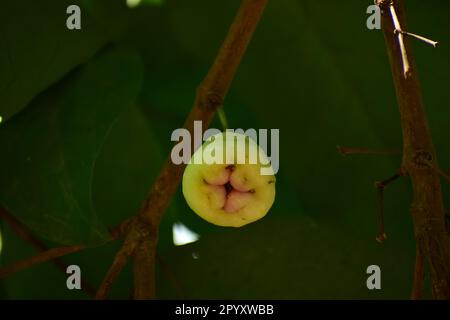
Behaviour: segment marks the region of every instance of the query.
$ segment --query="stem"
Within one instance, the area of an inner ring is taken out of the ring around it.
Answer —
[[[439,42],[435,41],[432,40],[422,36],[412,33],[397,29],[396,28],[395,32],[404,34],[405,35],[415,38],[430,45],[431,45],[436,48],[439,44]]]
[[[35,265],[54,260],[55,259],[69,254],[83,250],[86,247],[82,246],[69,246],[65,247],[59,247],[50,249],[37,255],[30,258],[18,261],[10,265],[0,269],[0,279],[4,278],[12,274],[22,270],[30,268]]]
[[[385,12],[382,16],[382,24],[394,81],[401,120],[403,136],[403,160],[402,167],[411,178],[413,187],[414,198],[411,209],[418,249],[428,265],[430,270],[434,297],[440,299],[450,299],[450,248],[443,217],[445,212],[439,175],[436,168],[439,168],[422,100],[421,91],[412,53],[406,38],[399,44],[392,30],[397,29],[394,25],[395,21]],[[395,0],[393,4],[399,23],[405,27],[406,23],[403,0]],[[410,75],[405,79],[404,74],[404,64],[403,53],[408,57],[410,66]],[[398,37],[403,36],[400,32]]]
[[[406,78],[409,76],[410,70],[410,64],[405,46],[404,35],[402,32],[397,32],[399,47],[400,45],[400,51],[402,56],[402,60],[404,77]],[[390,12],[391,14],[395,29],[394,28],[394,32],[395,34],[395,30],[402,30],[402,28],[395,9],[394,3],[392,3],[389,7]]]
[[[141,226],[137,224],[133,224],[134,220],[128,220],[126,228],[130,227],[124,231],[128,233],[127,234],[124,243],[119,251],[116,255],[113,262],[101,284],[97,292],[95,297],[97,300],[101,300],[106,299],[112,285],[126,264],[129,258],[132,254],[134,250],[139,243],[140,239],[135,238],[142,234],[138,231],[134,232],[130,232],[129,230],[135,230],[136,226]]]
[[[143,241],[135,251],[134,256],[134,292],[133,297],[137,300],[144,300],[153,299],[155,296],[155,274],[156,246],[156,242],[150,237]]]
[[[222,127],[224,131],[228,129],[229,127],[229,126],[225,112],[223,108],[223,106],[222,106],[218,109],[217,113],[218,112],[219,119],[221,123]]]
[[[11,228],[22,240],[31,244],[36,250],[40,251],[43,256],[48,255],[49,248],[45,243],[35,236],[32,233],[29,229],[4,209],[0,207],[0,218],[8,224]],[[16,263],[4,269],[0,269],[0,275],[5,271],[5,276],[33,266],[39,263],[45,262],[45,258],[36,256]],[[65,274],[68,266],[60,257],[50,258],[50,259],[53,263],[59,270]],[[89,296],[94,297],[95,295],[95,288],[83,278],[81,280],[81,287]],[[71,253],[74,251],[70,251],[67,253]]]
[[[49,249],[42,241],[32,234],[32,232],[26,228],[26,226],[16,219],[8,212],[4,209],[0,207],[0,218],[6,222],[21,239],[33,245],[40,253],[32,257],[18,261],[6,267],[0,268],[0,279],[22,270],[27,269],[39,264],[51,261],[65,274],[68,266],[61,258],[66,255],[87,249],[83,246],[66,246]],[[130,219],[126,219],[116,227],[110,230],[111,237],[108,242],[117,239],[122,236],[130,223]],[[92,297],[96,295],[94,287],[84,279],[81,279],[82,288],[86,293]]]
[[[202,121],[204,127],[209,127],[215,113],[223,103],[234,77],[267,3],[267,0],[243,0],[236,16],[212,66],[205,78],[198,88],[193,108],[183,127],[188,129],[192,137],[194,130],[194,121]],[[152,228],[151,234],[156,235],[147,242],[150,247],[156,248],[159,225],[169,203],[181,180],[185,165],[174,165],[169,157],[157,180],[153,186],[140,213]],[[147,250],[140,250],[136,259],[147,263],[146,268],[135,268],[135,278],[143,278],[139,273],[145,270],[153,283],[148,286],[146,281],[135,282],[135,299],[148,298],[154,298],[154,276],[155,252],[152,253],[152,259],[141,257]]]
[[[183,127],[193,135],[194,129],[194,121],[202,121],[203,127],[209,127],[216,111],[223,103],[234,77],[267,3],[267,0],[242,0],[238,13],[212,66],[205,78],[198,88],[196,98],[192,109]],[[169,157],[166,161],[157,179],[144,202],[142,207],[129,232],[133,246],[134,269],[134,299],[149,299],[154,298],[155,286],[154,272],[155,268],[156,250],[160,222],[181,180],[185,165],[174,165]],[[125,256],[122,250],[118,253],[112,267],[116,271],[123,267],[123,260],[128,258],[131,244],[123,244],[127,246]],[[103,291],[99,298],[106,298],[107,292]],[[198,146],[193,146],[194,151]],[[107,276],[107,281],[112,278]],[[141,231],[146,229],[146,233]]]
[[[424,283],[424,261],[423,256],[419,247],[416,247],[416,256],[415,267],[414,276],[413,289],[411,295],[411,299],[413,300],[417,300],[422,299]]]

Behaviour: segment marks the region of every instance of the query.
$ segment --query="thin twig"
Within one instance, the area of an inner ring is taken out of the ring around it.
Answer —
[[[406,78],[409,76],[410,72],[410,64],[405,46],[404,39],[404,34],[401,32],[397,32],[398,40],[398,41],[400,48],[402,58],[403,68],[404,77]],[[394,4],[392,3],[389,7],[394,26],[395,26],[394,33],[396,33],[395,30],[402,30],[397,14],[395,10]]]
[[[337,146],[337,149],[340,154],[345,155],[353,155],[357,154],[370,155],[378,155],[389,156],[400,155],[402,154],[400,150],[390,149],[377,149],[361,148],[357,148],[345,147]]]
[[[54,260],[55,259],[85,249],[85,246],[68,246],[64,247],[59,247],[50,249],[44,252],[40,253],[33,257],[18,261],[6,267],[0,268],[0,279],[10,275],[21,270],[27,269],[38,264]]]
[[[415,265],[414,278],[413,287],[411,295],[411,299],[413,300],[417,300],[422,299],[423,294],[424,282],[424,261],[423,256],[419,247],[420,246],[416,246],[416,256]]]
[[[430,45],[431,45],[436,48],[439,44],[439,42],[434,41],[425,37],[412,33],[404,31],[399,29],[395,29],[394,32],[397,33],[401,33],[408,36],[415,38]]]
[[[95,296],[96,299],[101,300],[106,299],[111,287],[113,283],[120,273],[126,264],[129,258],[133,253],[140,240],[134,237],[141,234],[137,232],[129,232],[127,228],[127,235],[121,248],[116,255],[112,264],[104,278]],[[127,220],[127,226],[131,229],[135,228],[137,225],[133,224],[133,220]]]
[[[156,244],[157,244],[153,237],[146,237],[136,249],[133,257],[134,265],[133,263],[134,283],[134,293],[133,298],[136,300],[147,300],[155,298],[156,287],[155,280],[155,274]]]
[[[3,208],[0,207],[0,218],[8,224],[11,228],[22,240],[31,244],[39,251],[47,251],[48,249],[46,245],[42,241],[36,237],[18,220],[14,217],[7,211]]]
[[[66,246],[49,249],[42,241],[32,234],[30,230],[3,208],[0,207],[0,218],[6,222],[21,239],[33,245],[40,253],[32,257],[18,261],[6,267],[0,268],[0,279],[22,270],[27,269],[39,264],[50,261],[54,263],[62,272],[66,273],[68,265],[60,258],[66,255],[86,249],[88,247],[82,246]],[[111,237],[107,242],[117,239],[122,236],[130,223],[130,219],[127,219],[116,227],[110,230]],[[92,297],[94,297],[96,293],[95,287],[84,279],[81,279],[82,288],[86,293]]]
[[[131,254],[135,247],[127,247],[123,246],[119,252],[116,255],[112,265],[108,271],[99,288],[95,297],[97,300],[101,300],[106,299],[107,296],[113,283],[116,279],[126,264]]]
[[[39,251],[42,252],[47,252],[49,249],[47,245],[42,241],[32,234],[32,233],[28,228],[15,218],[7,211],[3,208],[0,207],[0,218],[7,223],[16,234],[24,241],[29,243]],[[82,290],[86,292],[89,296],[94,297],[96,291],[94,286],[92,285],[83,277],[81,280],[81,284]],[[68,266],[61,258],[53,258],[52,262],[59,270],[65,274]],[[20,266],[29,266],[31,267],[35,265],[28,259],[20,262]],[[16,270],[10,272],[15,272],[23,269],[18,269],[19,266],[12,267],[14,266],[9,266],[10,270]],[[39,259],[34,261],[40,261]]]

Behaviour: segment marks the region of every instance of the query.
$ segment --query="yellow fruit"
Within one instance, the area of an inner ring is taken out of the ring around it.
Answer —
[[[184,172],[182,186],[184,197],[192,210],[208,222],[221,226],[240,227],[260,219],[265,216],[273,204],[275,197],[275,177],[266,154],[250,137],[241,134],[228,132],[218,134],[207,140],[194,154]],[[256,155],[253,151],[258,151]]]

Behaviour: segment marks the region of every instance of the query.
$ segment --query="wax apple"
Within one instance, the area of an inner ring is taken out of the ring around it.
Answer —
[[[201,217],[211,223],[221,226],[239,227],[255,221],[265,216],[273,204],[275,197],[275,175],[266,173],[271,171],[270,163],[264,151],[250,137],[235,133],[221,133],[208,139],[194,154],[184,173],[183,180],[183,194],[190,208]],[[251,154],[256,151],[257,155]]]

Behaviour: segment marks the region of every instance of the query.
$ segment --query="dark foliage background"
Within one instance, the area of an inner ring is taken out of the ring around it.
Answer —
[[[411,191],[407,178],[387,189],[385,206],[388,241],[381,246],[374,241],[376,233],[374,181],[388,177],[398,169],[401,157],[365,156],[343,157],[336,152],[336,145],[401,149],[401,134],[394,90],[382,33],[366,29],[366,9],[373,1],[271,0],[226,101],[226,113],[232,128],[280,128],[281,167],[277,177],[277,199],[268,217],[240,229],[218,228],[203,221],[189,209],[179,190],[162,223],[158,254],[163,263],[158,265],[157,294],[159,298],[180,298],[173,282],[174,274],[186,298],[408,298],[411,287],[415,248],[409,209]],[[170,133],[182,124],[193,103],[196,87],[206,73],[241,1],[178,0],[144,1],[136,8],[128,9],[124,1],[82,0],[0,1],[0,200],[0,204],[51,245],[84,243],[94,248],[66,257],[67,263],[80,265],[84,278],[96,285],[100,283],[119,244],[98,245],[104,241],[107,230],[138,209],[171,147]],[[438,50],[414,41],[414,50],[421,79],[425,103],[442,167],[450,169],[449,126],[450,110],[448,100],[450,62],[450,2],[440,0],[428,1],[406,0],[410,31],[430,36],[442,43]],[[0,283],[0,298],[55,298],[74,299],[87,298],[84,292],[66,290],[66,276],[49,263],[13,275]],[[30,245],[21,241],[6,225],[1,225],[2,249],[0,259],[2,265],[36,254]],[[172,241],[172,225],[180,221],[201,236],[198,242],[176,248]],[[76,3],[82,8],[82,31],[69,31],[65,26],[67,5]],[[370,291],[366,288],[366,267],[372,264],[380,265],[382,272],[382,290]],[[130,265],[114,286],[112,298],[130,297],[132,280]],[[448,204],[450,191],[448,185],[443,188]]]

